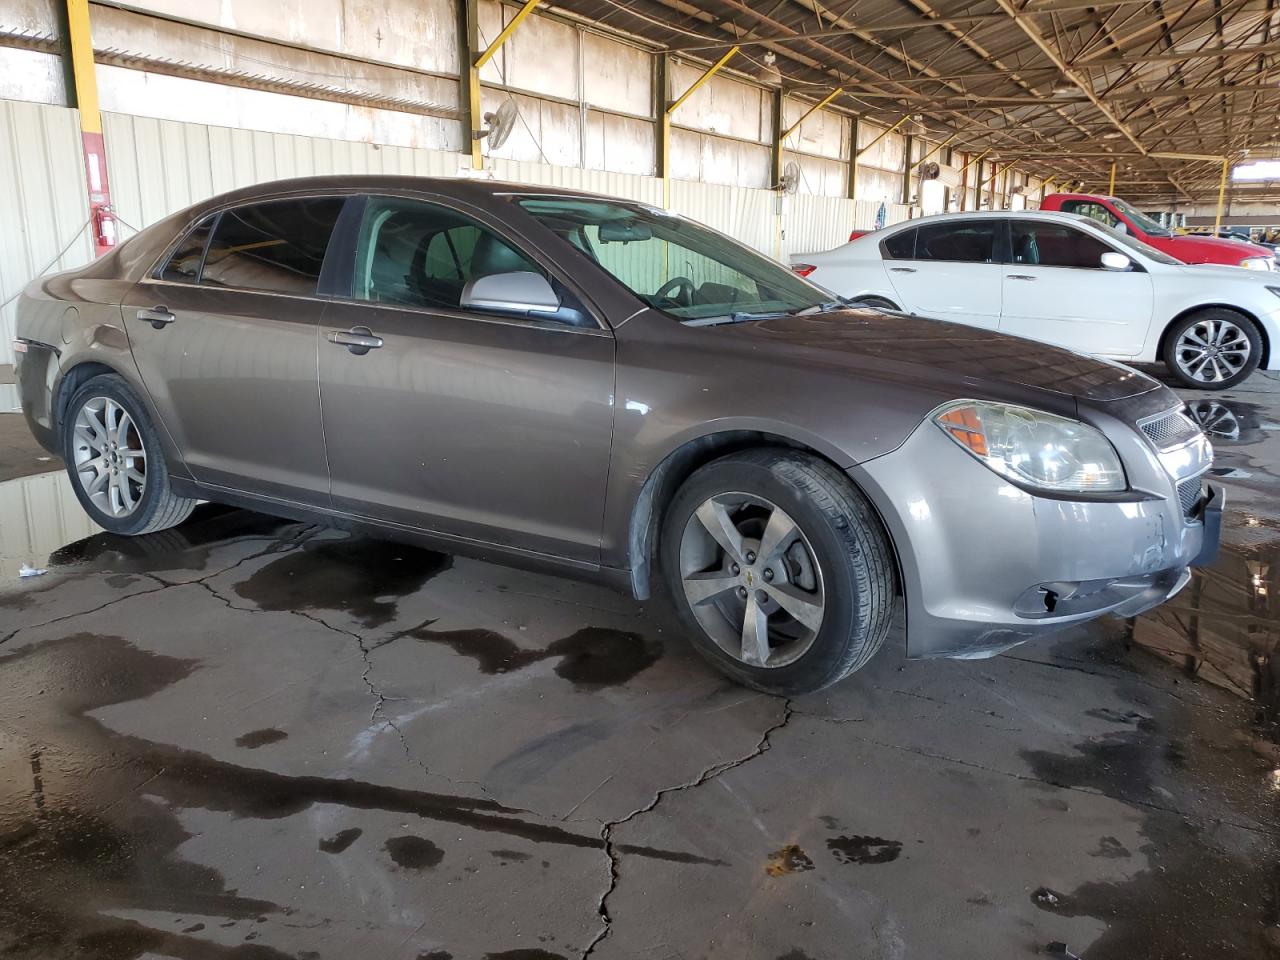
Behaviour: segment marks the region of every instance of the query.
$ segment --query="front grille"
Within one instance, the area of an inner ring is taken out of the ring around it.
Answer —
[[[1191,518],[1200,502],[1202,493],[1202,485],[1201,478],[1197,476],[1179,481],[1177,485],[1177,490],[1180,506],[1184,517]]]
[[[1201,433],[1201,428],[1188,414],[1181,410],[1175,410],[1141,423],[1140,428],[1160,450],[1167,450],[1193,439]]]

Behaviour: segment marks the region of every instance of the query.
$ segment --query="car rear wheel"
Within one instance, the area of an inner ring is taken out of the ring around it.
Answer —
[[[1232,387],[1247,378],[1258,367],[1262,351],[1261,336],[1255,324],[1241,313],[1221,308],[1208,308],[1197,312],[1176,323],[1170,330],[1165,342],[1163,360],[1175,377],[1185,386],[1197,389],[1217,390]]]
[[[817,458],[782,448],[742,452],[716,460],[695,472],[677,492],[663,520],[662,563],[667,590],[698,651],[720,670],[741,684],[773,694],[790,695],[813,691],[832,684],[865,665],[883,643],[892,615],[895,573],[888,538],[869,503],[837,469]]]
[[[122,378],[106,373],[84,382],[71,397],[63,423],[63,456],[77,497],[94,522],[113,534],[136,535],[150,533],[177,525],[189,516],[197,501],[173,495],[159,439],[141,404]]]

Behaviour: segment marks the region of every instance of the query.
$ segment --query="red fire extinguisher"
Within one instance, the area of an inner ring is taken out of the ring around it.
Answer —
[[[108,203],[95,206],[93,214],[94,241],[99,253],[114,247],[117,242],[117,221]]]

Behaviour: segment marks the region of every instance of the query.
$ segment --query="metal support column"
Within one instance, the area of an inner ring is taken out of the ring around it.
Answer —
[[[481,148],[481,87],[479,71],[496,53],[534,9],[541,0],[527,0],[493,41],[482,52],[476,53],[479,49],[479,34],[477,4],[476,0],[460,0],[464,8],[462,25],[465,35],[466,71],[464,107],[463,114],[464,130],[469,136],[472,169],[480,171],[483,167],[483,156]]]
[[[94,240],[96,255],[101,255],[117,243],[115,220],[111,207],[111,197],[98,96],[88,0],[66,0],[66,20],[70,67],[73,81],[74,105],[78,110],[90,214],[90,227]]]
[[[848,198],[857,200],[857,192],[858,178],[857,173],[858,143],[860,118],[854,115],[850,120],[850,131],[848,155]]]
[[[906,136],[904,159],[904,169],[902,177],[902,203],[909,205],[911,201],[911,176],[914,165],[912,158],[914,147],[914,138],[911,134]]]
[[[1215,215],[1214,232],[1217,233],[1221,226],[1224,210],[1226,190],[1228,182],[1230,170],[1230,159],[1224,156],[1222,163],[1217,206]]]

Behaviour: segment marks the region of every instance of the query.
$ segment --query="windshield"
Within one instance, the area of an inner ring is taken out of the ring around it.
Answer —
[[[787,268],[710,229],[663,211],[637,204],[565,197],[519,197],[518,204],[616,279],[647,304],[681,320],[697,324],[757,319],[835,306],[831,294],[807,282]]]
[[[1109,198],[1112,205],[1142,231],[1150,236],[1163,237],[1171,237],[1172,233],[1153,219],[1142,213],[1130,204],[1123,200],[1115,198]]]
[[[1128,234],[1114,232],[1107,238],[1112,242],[1116,242],[1140,253],[1148,259],[1164,264],[1175,265],[1183,265],[1181,261]]]

